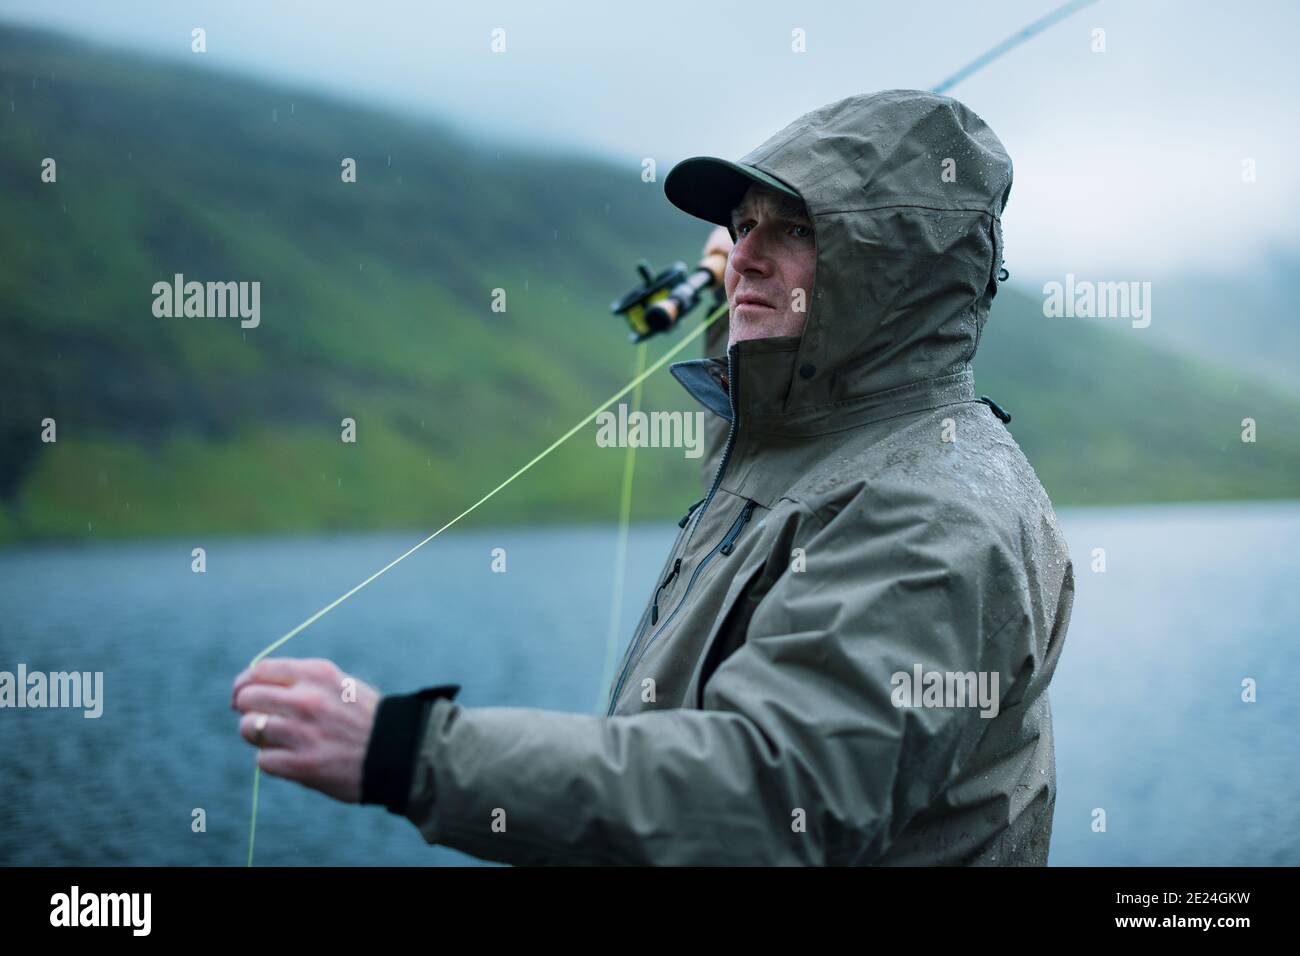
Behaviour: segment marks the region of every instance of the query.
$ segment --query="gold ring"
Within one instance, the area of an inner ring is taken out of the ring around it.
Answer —
[[[256,718],[254,724],[254,742],[259,747],[265,746],[266,741],[264,735],[265,728],[269,720],[269,714],[265,713],[259,713]]]

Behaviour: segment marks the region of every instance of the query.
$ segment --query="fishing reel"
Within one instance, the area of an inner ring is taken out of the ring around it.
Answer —
[[[630,341],[637,343],[671,329],[699,303],[705,291],[712,288],[721,294],[727,259],[724,253],[711,253],[703,258],[693,270],[689,270],[684,262],[678,261],[654,276],[646,259],[638,262],[637,269],[641,277],[641,284],[611,305],[611,313],[623,316],[631,328]]]

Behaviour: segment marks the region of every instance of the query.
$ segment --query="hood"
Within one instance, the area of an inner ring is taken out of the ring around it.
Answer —
[[[789,434],[830,432],[890,412],[896,398],[914,406],[937,388],[950,396],[973,391],[971,364],[997,286],[1002,257],[1001,215],[1012,185],[1012,162],[997,136],[973,111],[950,97],[916,90],[890,90],[845,98],[798,118],[739,160],[790,186],[802,196],[814,225],[817,253],[814,285],[803,335],[746,340],[728,350],[738,381],[734,390],[739,418],[754,425]],[[697,399],[718,412],[717,392],[727,364],[715,358],[673,363],[672,372]]]

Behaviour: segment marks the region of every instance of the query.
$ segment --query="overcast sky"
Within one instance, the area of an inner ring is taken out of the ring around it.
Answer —
[[[286,3],[0,0],[0,17],[224,69],[285,79],[366,102],[431,114],[493,137],[601,154],[639,176],[642,157],[654,157],[662,175],[681,157],[705,154],[737,158],[803,112],[848,95],[884,88],[927,88],[1058,4],[1059,0],[784,3],[750,0],[732,3],[486,2],[439,4],[409,0]],[[1171,271],[1240,271],[1270,247],[1297,252],[1300,185],[1296,177],[1299,4],[1102,0],[1030,41],[949,92],[981,115],[1000,136],[1015,163],[1015,182],[1004,219],[1007,264],[1016,280],[1039,279],[1071,272],[1082,278],[1141,279]],[[190,53],[190,30],[206,29],[208,53]],[[492,29],[505,29],[506,52],[491,52]],[[1242,183],[1242,161],[1255,160],[1258,181]],[[791,52],[792,30],[805,31],[806,53]],[[1091,52],[1093,29],[1104,28],[1106,52]]]

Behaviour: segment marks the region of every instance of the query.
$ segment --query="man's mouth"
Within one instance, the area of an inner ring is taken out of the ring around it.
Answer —
[[[760,307],[770,309],[776,308],[766,301],[756,296],[747,294],[737,295],[735,302],[735,307],[745,306],[756,307]]]

